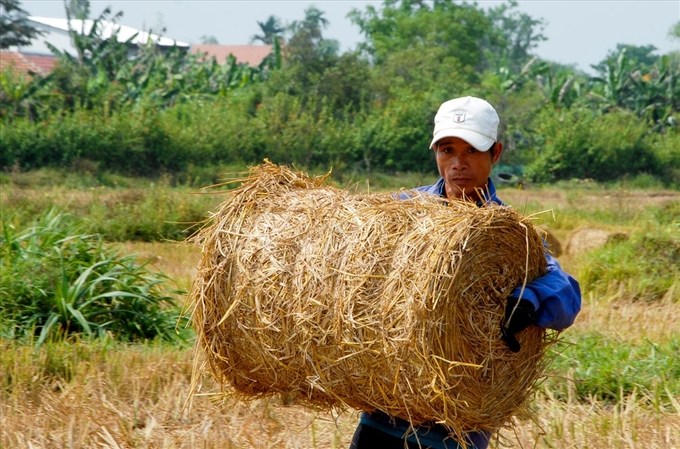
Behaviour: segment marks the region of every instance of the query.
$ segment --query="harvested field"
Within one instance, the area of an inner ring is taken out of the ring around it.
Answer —
[[[284,406],[277,397],[244,402],[226,398],[210,375],[202,378],[191,408],[184,408],[191,389],[193,355],[189,348],[151,343],[140,345],[86,343],[73,341],[47,345],[39,349],[0,338],[0,376],[3,382],[0,403],[0,447],[15,449],[88,448],[239,449],[284,448],[347,449],[359,416],[355,410],[334,414],[317,412],[301,405]],[[662,369],[677,367],[678,357],[659,358],[661,349],[676,355],[679,338],[680,305],[677,287],[660,302],[632,301],[615,285],[610,292],[584,291],[584,308],[573,327],[561,335],[564,343],[582,347],[585,335],[592,341],[615,342],[625,346],[648,348],[649,376],[657,378],[648,388],[642,386],[616,400],[604,401],[575,391],[584,379],[609,380],[595,371],[607,367],[606,375],[625,375],[636,381],[630,362],[610,364],[597,350],[600,345],[592,346],[592,371],[580,378],[572,369],[552,371],[530,402],[536,419],[512,419],[513,427],[502,431],[489,448],[543,448],[572,449],[576,447],[627,449],[680,449],[680,398],[674,376],[662,376]],[[628,202],[604,198],[602,191],[526,190],[520,195],[513,189],[503,189],[499,196],[522,212],[524,201],[537,205],[530,210],[554,209],[558,221],[555,234],[565,243],[570,231],[581,225],[636,232],[637,221],[626,219],[624,223],[596,214],[618,212],[622,205],[638,211],[649,205],[667,204],[680,198],[678,192],[635,192]],[[168,243],[131,242],[124,245],[125,251],[153,260],[153,266],[187,288],[201,258],[199,248]],[[57,203],[69,196],[40,191],[25,199],[33,204],[49,194],[49,203]],[[579,262],[565,253],[559,260],[570,273],[579,270]],[[571,218],[583,206],[588,216],[572,222]],[[568,387],[567,397],[558,396],[557,386]],[[568,222],[560,221],[566,214]]]

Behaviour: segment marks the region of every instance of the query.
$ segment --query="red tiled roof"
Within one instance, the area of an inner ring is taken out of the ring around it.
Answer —
[[[207,53],[208,58],[215,56],[218,63],[222,64],[226,61],[229,54],[233,54],[238,63],[246,63],[252,67],[257,67],[272,50],[272,45],[229,45],[207,44],[191,44],[191,51],[195,53]]]
[[[59,59],[55,56],[23,54],[27,59],[37,66],[46,74],[52,71],[52,70],[56,65]]]
[[[32,72],[42,75],[49,73],[56,64],[58,58],[49,56],[29,55],[17,52],[7,51],[0,51],[0,70],[4,71],[11,70],[15,73],[21,75],[27,75]]]
[[[12,71],[16,74],[23,75],[27,75],[29,71],[33,72],[40,73],[41,69],[26,58],[21,53],[14,52],[0,51],[0,70],[5,71]]]

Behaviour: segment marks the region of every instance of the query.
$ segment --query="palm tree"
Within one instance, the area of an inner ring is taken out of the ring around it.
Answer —
[[[272,15],[268,18],[266,22],[257,22],[260,27],[263,34],[261,35],[255,35],[251,37],[251,42],[260,41],[264,44],[269,45],[273,45],[275,37],[281,39],[281,34],[286,30],[280,24],[279,19]]]
[[[310,6],[305,11],[305,17],[303,21],[295,21],[290,25],[290,29],[293,34],[297,33],[298,31],[305,30],[309,31],[315,38],[321,35],[321,29],[327,27],[329,23],[327,19],[323,17],[325,13],[314,6]]]
[[[672,39],[680,41],[680,21],[678,21],[671,27],[668,33],[669,37]]]
[[[67,16],[70,18],[84,20],[88,19],[90,15],[90,0],[70,0],[65,4]]]
[[[215,36],[211,35],[204,35],[200,37],[200,40],[201,44],[219,44],[218,40]]]

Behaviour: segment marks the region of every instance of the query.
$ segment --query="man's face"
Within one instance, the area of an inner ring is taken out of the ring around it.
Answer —
[[[476,202],[481,199],[477,189],[486,190],[487,179],[490,175],[492,166],[499,158],[502,151],[502,144],[497,142],[493,151],[479,151],[462,139],[455,137],[447,137],[438,141],[434,147],[439,174],[444,178],[446,195],[450,199],[460,199],[465,198]]]

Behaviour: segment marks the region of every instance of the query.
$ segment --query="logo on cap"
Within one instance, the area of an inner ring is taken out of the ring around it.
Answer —
[[[462,111],[457,111],[453,113],[453,121],[456,123],[461,123],[465,121],[466,117],[466,113]]]

